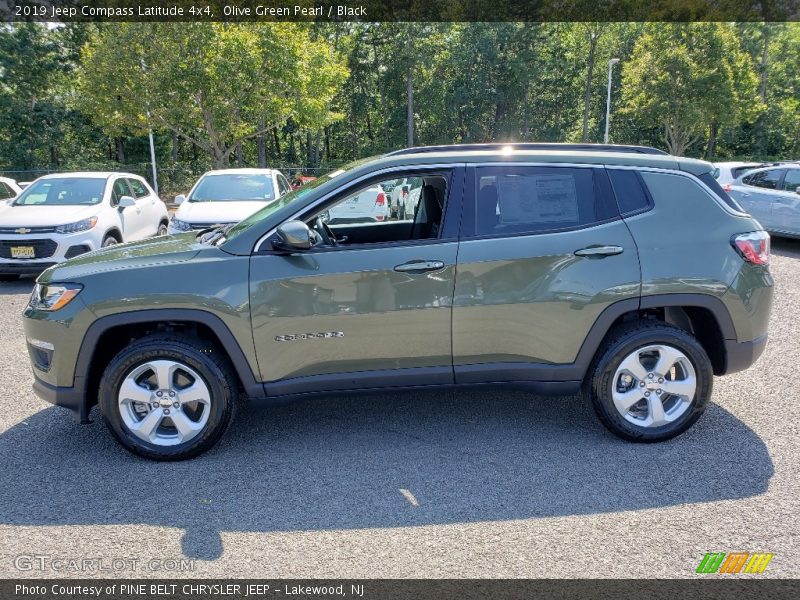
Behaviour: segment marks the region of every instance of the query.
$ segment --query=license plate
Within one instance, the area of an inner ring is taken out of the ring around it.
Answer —
[[[11,247],[10,249],[12,258],[22,259],[31,258],[35,258],[35,252],[33,246],[18,246],[16,247]]]

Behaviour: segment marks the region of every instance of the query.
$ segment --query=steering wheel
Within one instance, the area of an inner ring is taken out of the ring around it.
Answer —
[[[337,246],[338,244],[334,233],[319,215],[315,220],[312,228],[321,236],[324,245]]]

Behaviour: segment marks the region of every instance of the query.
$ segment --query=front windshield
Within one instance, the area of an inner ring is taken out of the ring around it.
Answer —
[[[91,178],[65,177],[63,178],[51,178],[37,180],[26,188],[14,202],[14,205],[37,206],[87,205],[99,204],[102,200],[106,184],[106,178]]]
[[[263,208],[239,223],[229,230],[225,236],[226,241],[232,239],[244,231],[257,224],[266,218],[280,210],[295,203],[316,188],[336,177],[352,169],[375,159],[375,157],[370,157],[362,160],[352,162],[336,170],[322,176],[304,185],[281,197],[276,201]]]
[[[273,200],[275,196],[272,181],[272,176],[268,174],[221,174],[217,175],[207,175],[202,178],[187,200],[191,202],[228,201],[266,201]]]

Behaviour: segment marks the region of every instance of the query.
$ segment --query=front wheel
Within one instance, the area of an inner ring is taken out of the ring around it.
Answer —
[[[669,439],[683,433],[701,416],[709,401],[712,390],[713,371],[709,358],[701,345],[690,333],[664,323],[639,322],[619,329],[600,350],[590,373],[589,391],[595,411],[603,424],[613,433],[626,440],[638,442],[657,442]]]
[[[120,352],[108,365],[101,380],[99,403],[104,422],[117,440],[126,448],[137,455],[156,460],[179,460],[197,456],[212,447],[221,437],[231,420],[236,400],[236,381],[225,359],[216,348],[196,338],[156,334],[138,340]]]
[[[168,225],[165,223],[161,223],[158,228],[157,231],[156,236],[163,236],[167,235],[168,231]]]

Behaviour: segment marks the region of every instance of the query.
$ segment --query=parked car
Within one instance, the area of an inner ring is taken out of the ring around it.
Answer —
[[[787,237],[800,237],[800,164],[787,162],[779,166],[773,166],[749,171],[735,179],[729,186],[729,194],[754,217],[760,222],[764,229],[775,235]]]
[[[720,162],[714,164],[715,170],[715,177],[721,186],[725,189],[736,179],[748,171],[760,167],[765,166],[765,163],[751,162]]]
[[[15,180],[8,178],[0,177],[0,204],[8,203],[18,196],[22,189]]]
[[[94,250],[119,243],[140,240],[156,235],[166,235],[168,219],[167,208],[143,178],[133,174],[113,172],[54,173],[40,178],[28,186],[10,205],[0,205],[0,278],[5,281],[16,279],[19,275],[38,273],[52,265]]]
[[[641,147],[521,144],[508,151],[499,145],[438,147],[433,159],[426,148],[412,148],[350,165],[278,200],[240,223],[196,233],[149,240],[77,258],[41,274],[24,313],[24,327],[35,378],[34,389],[44,400],[72,409],[85,424],[95,403],[113,436],[128,450],[150,459],[171,460],[193,457],[214,445],[229,425],[238,397],[265,403],[366,390],[505,385],[547,394],[584,394],[608,429],[628,441],[655,442],[677,436],[698,420],[710,400],[713,377],[747,369],[765,349],[773,288],[769,268],[769,234],[733,202],[712,177],[712,164]],[[322,217],[365,192],[375,198],[376,182],[421,177],[420,203],[413,220],[333,224]]]
[[[376,184],[358,192],[328,210],[326,217],[328,224],[384,222],[389,218],[389,211],[386,194],[382,186]]]
[[[293,177],[290,183],[293,190],[313,181],[317,178],[316,177],[310,176],[303,176],[302,175]]]
[[[273,169],[227,169],[210,171],[201,176],[187,196],[180,195],[175,198],[175,203],[178,207],[170,222],[169,234],[205,229],[213,225],[237,223],[291,191],[291,186],[283,174]]]
[[[391,192],[390,210],[393,217],[400,220],[413,218],[422,185],[422,180],[418,177],[412,178],[402,178],[394,182]]]

